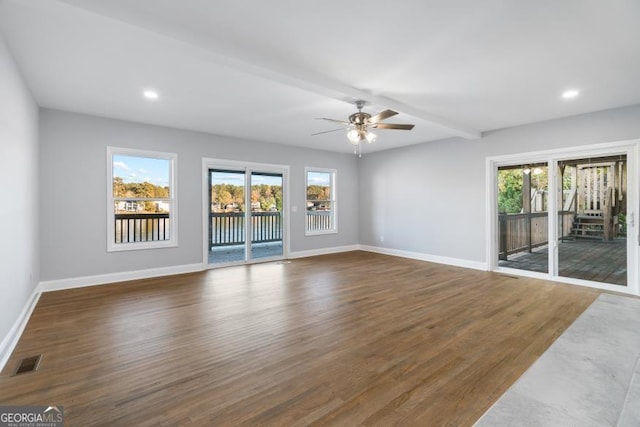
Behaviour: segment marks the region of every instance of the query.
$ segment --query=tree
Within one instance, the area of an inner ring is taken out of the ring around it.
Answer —
[[[326,186],[314,185],[309,185],[307,188],[307,200],[330,200],[330,187]]]
[[[239,186],[228,184],[216,184],[211,186],[211,198],[213,205],[218,204],[223,210],[226,205],[234,203],[238,206],[239,210],[244,211],[245,198],[245,191],[244,186]],[[260,210],[268,210],[274,207],[278,210],[282,210],[282,186],[278,185],[257,184],[251,186],[251,203],[260,203]]]
[[[233,197],[231,193],[227,190],[223,189],[218,192],[218,202],[223,209],[228,205],[232,204],[233,202]]]
[[[116,197],[125,197],[126,193],[126,190],[125,185],[123,181],[123,178],[119,177],[114,177],[113,180],[113,196]]]
[[[506,169],[498,171],[498,210],[502,213],[518,213],[522,211],[523,169]]]
[[[116,177],[113,178],[113,193],[114,197],[119,198],[144,199],[157,199],[153,200],[143,201],[144,212],[154,212],[158,211],[157,203],[158,199],[164,199],[169,197],[169,186],[164,187],[155,185],[149,182],[137,182],[125,183],[122,177]]]

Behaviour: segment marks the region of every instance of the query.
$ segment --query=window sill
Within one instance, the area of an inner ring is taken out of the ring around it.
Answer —
[[[117,252],[139,250],[159,249],[163,248],[178,247],[177,241],[167,241],[159,242],[147,242],[125,243],[115,243],[109,244],[107,248],[107,252]]]
[[[339,232],[335,229],[332,230],[312,231],[305,231],[305,236],[328,235],[326,234],[336,234]]]

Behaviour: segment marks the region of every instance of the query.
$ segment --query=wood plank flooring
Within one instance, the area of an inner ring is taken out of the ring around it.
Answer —
[[[48,293],[43,294],[16,349],[0,378],[0,404],[63,405],[68,426],[197,425],[336,425],[471,426],[599,294],[598,290],[489,273],[363,252],[352,252],[274,263],[232,267],[205,272]],[[20,358],[43,353],[40,371],[11,377]]]

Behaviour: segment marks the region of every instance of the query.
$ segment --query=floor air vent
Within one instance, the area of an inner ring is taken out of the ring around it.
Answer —
[[[39,367],[42,357],[42,355],[38,355],[36,356],[29,357],[21,360],[16,371],[14,375],[24,374],[30,372],[36,372]]]

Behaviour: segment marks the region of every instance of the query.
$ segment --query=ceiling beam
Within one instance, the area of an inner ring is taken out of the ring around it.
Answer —
[[[481,131],[429,113],[412,106],[380,94],[376,94],[344,84],[315,71],[303,70],[297,65],[293,63],[286,63],[281,60],[264,54],[260,52],[251,52],[246,49],[240,51],[236,48],[232,49],[215,41],[197,34],[190,34],[185,37],[185,33],[174,29],[162,28],[149,21],[141,23],[110,16],[110,18],[153,33],[161,37],[167,37],[182,44],[188,50],[197,55],[204,55],[207,60],[212,61],[218,65],[229,67],[238,71],[335,99],[353,104],[357,100],[363,100],[368,103],[395,110],[426,122],[445,133],[467,139],[476,139],[481,138]],[[91,11],[75,1],[61,0],[69,6],[80,8]]]
[[[434,127],[448,134],[468,139],[481,139],[481,131],[426,112],[407,104],[383,95],[379,95],[341,83],[317,72],[303,71],[290,64],[285,64],[263,58],[258,59],[246,57],[232,56],[220,53],[204,47],[209,53],[215,56],[215,60],[218,64],[227,66],[249,74],[332,98],[341,101],[348,102],[352,104],[357,100],[363,100],[370,104],[374,104],[400,112],[425,121]]]
[[[293,67],[287,67],[281,70],[281,65],[271,63],[269,68],[257,67],[251,63],[252,74],[274,81],[306,90],[311,92],[354,104],[356,100],[363,100],[369,103],[392,109],[425,121],[434,127],[446,133],[467,139],[476,139],[481,138],[481,131],[472,128],[437,116],[426,112],[407,104],[383,95],[379,95],[338,82],[318,73],[300,72],[295,72]]]

